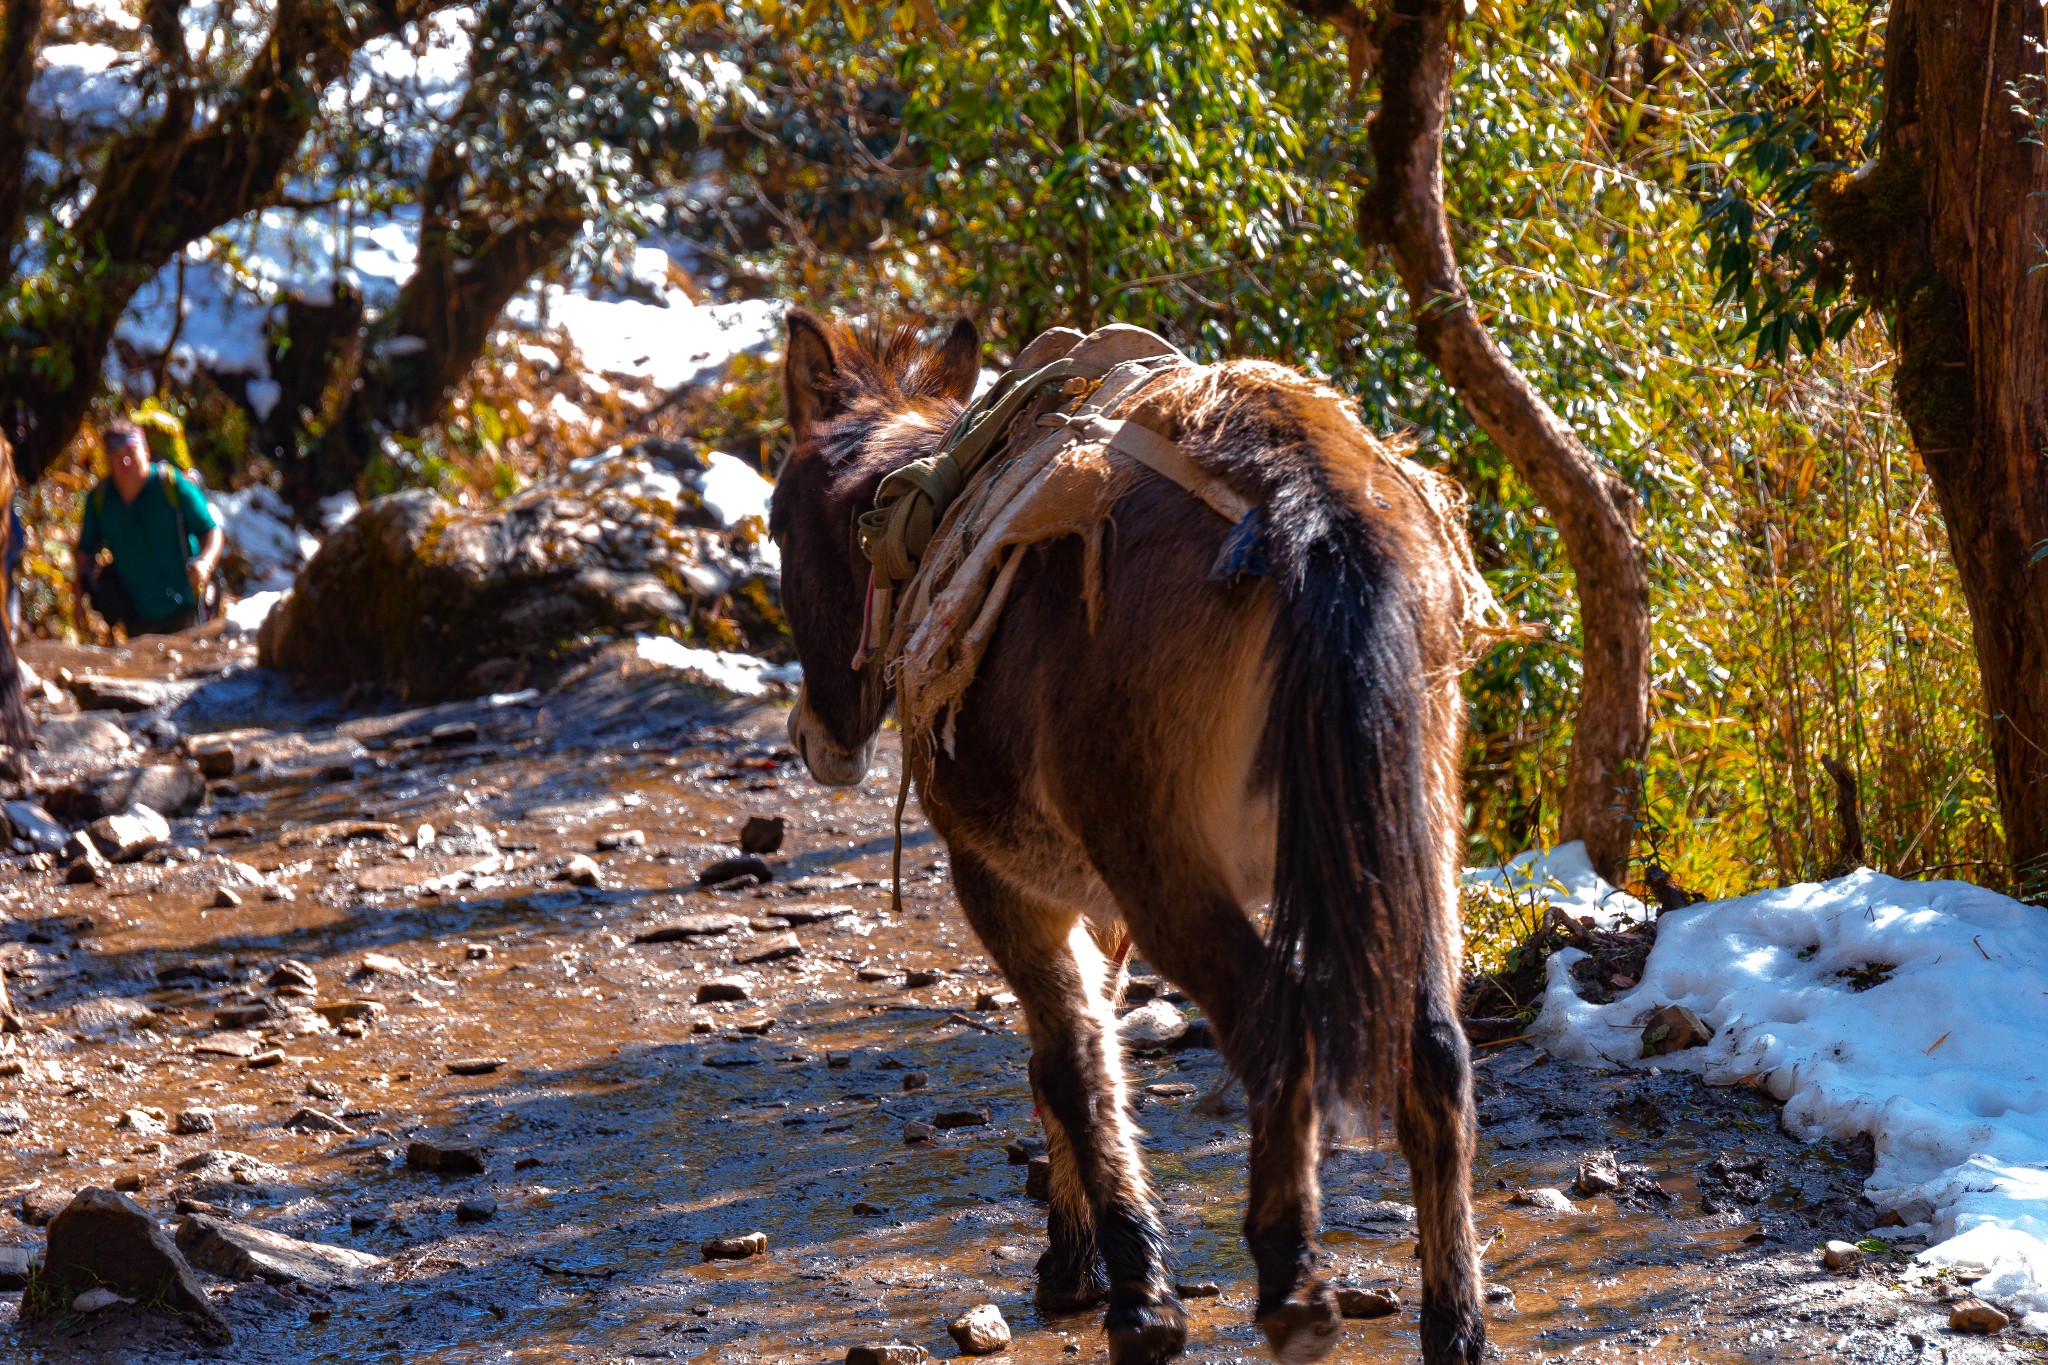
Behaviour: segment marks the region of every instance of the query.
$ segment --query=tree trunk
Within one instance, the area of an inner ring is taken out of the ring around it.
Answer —
[[[1649,737],[1649,619],[1647,566],[1634,526],[1636,499],[1624,481],[1603,470],[1489,335],[1472,308],[1457,266],[1443,199],[1442,148],[1453,60],[1454,0],[1389,0],[1374,31],[1350,0],[1295,0],[1302,12],[1336,22],[1357,50],[1376,51],[1382,103],[1369,131],[1377,169],[1359,204],[1359,234],[1366,244],[1388,246],[1408,295],[1419,348],[1447,380],[1475,421],[1497,443],[1556,524],[1577,584],[1582,637],[1582,688],[1560,806],[1560,837],[1584,840],[1595,868],[1610,881],[1622,881],[1628,863]]]
[[[1855,267],[1858,290],[1885,309],[1898,358],[1894,382],[1898,403],[1938,497],[1971,619],[2012,878],[2030,899],[2048,899],[2048,557],[2048,290],[2048,152],[2048,94],[2042,65],[2043,9],[2035,0],[1893,0],[1886,37],[1885,110],[1874,164],[1816,189],[1813,203],[1822,226]]]
[[[447,399],[482,354],[492,327],[519,290],[572,243],[583,225],[582,214],[565,201],[545,205],[531,216],[501,223],[488,221],[486,211],[452,219],[434,204],[427,207],[416,271],[362,350],[361,367],[341,415],[308,457],[285,469],[285,497],[298,507],[353,486],[388,434],[413,435],[439,415]]]
[[[319,111],[321,92],[343,74],[356,48],[450,4],[454,0],[383,0],[347,7],[330,0],[281,0],[270,35],[214,119],[194,132],[192,82],[169,80],[162,117],[146,132],[118,139],[109,150],[90,202],[31,290],[34,299],[21,322],[0,341],[0,392],[8,395],[0,424],[14,439],[18,472],[33,484],[75,435],[100,384],[101,367],[121,315],[135,294],[187,244],[270,203]],[[183,71],[185,61],[175,5],[150,6],[151,29],[160,35],[161,64]]]
[[[0,277],[7,276],[22,227],[28,143],[28,95],[33,77],[43,10],[42,0],[5,0],[5,11],[0,16]]]

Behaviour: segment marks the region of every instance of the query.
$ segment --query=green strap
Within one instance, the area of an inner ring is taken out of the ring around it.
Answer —
[[[1059,359],[1026,375],[1007,374],[956,419],[936,453],[889,473],[878,486],[873,508],[858,517],[857,539],[872,568],[873,587],[863,655],[886,648],[898,597],[915,573],[948,507],[978,471],[1012,421],[1044,388],[1076,378],[1101,379],[1109,367],[1071,357]]]

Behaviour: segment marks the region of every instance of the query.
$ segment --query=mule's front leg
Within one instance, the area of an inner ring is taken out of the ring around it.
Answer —
[[[1033,1301],[1040,1310],[1053,1315],[1082,1312],[1101,1304],[1108,1294],[1108,1280],[1097,1243],[1091,1206],[1077,1171],[1072,1147],[1063,1129],[1050,1112],[1045,1095],[1038,1088],[1034,1064],[1033,1087],[1046,1133],[1051,1171],[1047,1250],[1036,1264],[1037,1284]]]
[[[1112,1365],[1156,1365],[1179,1355],[1186,1344],[1186,1317],[1173,1292],[1163,1237],[1125,1105],[1121,1059],[1104,993],[1105,959],[1079,920],[1070,914],[1009,916],[1006,935],[976,927],[1015,990],[1028,1017],[1033,1043],[1031,1078],[1050,1134],[1064,1140],[1074,1182],[1085,1196],[1107,1281],[1108,1310],[1105,1321]],[[1078,1254],[1062,1263],[1060,1215],[1056,1205],[1052,1270],[1070,1276],[1077,1268]],[[956,854],[955,877],[972,918],[969,886],[982,875]],[[1063,1163],[1055,1156],[1055,1198]]]

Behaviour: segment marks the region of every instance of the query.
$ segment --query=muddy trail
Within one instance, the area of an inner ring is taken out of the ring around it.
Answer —
[[[1030,1306],[1044,1219],[1020,1163],[1035,1136],[1019,1013],[957,914],[942,849],[911,813],[902,914],[891,914],[887,880],[898,759],[891,744],[857,792],[819,789],[782,746],[783,707],[727,699],[617,654],[601,654],[555,690],[417,710],[352,710],[254,668],[246,645],[186,638],[131,652],[35,646],[28,659],[82,702],[45,700],[44,789],[136,764],[201,762],[212,774],[201,810],[173,822],[170,846],[78,885],[16,853],[0,872],[0,957],[23,1029],[0,1037],[0,1246],[42,1247],[42,1222],[81,1186],[122,1188],[173,1229],[183,1208],[362,1254],[345,1277],[202,1278],[234,1341],[206,1345],[175,1318],[123,1305],[25,1328],[0,1305],[0,1355],[37,1361],[840,1361],[851,1346],[899,1340],[953,1358],[946,1323],[975,1304],[995,1303],[1016,1335],[1002,1358],[1025,1364],[1104,1357],[1099,1315],[1046,1319]],[[1479,1210],[1494,1351],[1501,1360],[1985,1360],[2030,1355],[2039,1344],[1953,1335],[1945,1307],[1880,1254],[1847,1275],[1826,1272],[1816,1248],[1870,1228],[1857,1154],[1786,1138],[1766,1097],[1673,1075],[1592,1073],[1512,1041],[1481,1051]],[[1238,1239],[1247,1138],[1242,1106],[1198,1025],[1186,1039],[1132,1055],[1133,1090],[1192,1323],[1192,1361],[1260,1360],[1250,1265]],[[1336,1141],[1326,1168],[1325,1243],[1335,1281],[1399,1293],[1394,1314],[1348,1323],[1338,1361],[1417,1359],[1412,1213],[1399,1155],[1362,1139]],[[768,880],[699,888],[700,871],[735,854],[751,817],[785,821]],[[1570,1193],[1582,1161],[1613,1152],[1617,1189]],[[706,1241],[764,1233],[765,1254],[707,1261]],[[1567,1191],[1570,1212],[1515,1201],[1535,1186]],[[1140,965],[1134,994],[1183,1003]]]

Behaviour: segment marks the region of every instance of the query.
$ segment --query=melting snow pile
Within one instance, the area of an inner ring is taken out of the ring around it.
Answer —
[[[1833,882],[1795,886],[1666,913],[1638,987],[1604,1007],[1583,1001],[1572,989],[1571,964],[1583,954],[1568,949],[1551,958],[1544,1006],[1534,1030],[1557,1055],[1592,1064],[1638,1065],[1642,1016],[1652,1008],[1674,1003],[1692,1008],[1715,1032],[1709,1045],[1655,1058],[1657,1065],[1694,1071],[1715,1085],[1755,1081],[1784,1103],[1783,1126],[1800,1138],[1873,1136],[1878,1160],[1864,1192],[1879,1208],[1897,1211],[1909,1225],[1879,1235],[1933,1240],[1920,1261],[1982,1271],[1976,1292],[2020,1311],[2031,1328],[2048,1327],[2048,912],[1961,882],[1906,882],[1863,869]]]
[[[1502,866],[1470,868],[1463,873],[1463,885],[1514,901],[1555,906],[1576,920],[1590,916],[1601,929],[1613,929],[1625,922],[1646,920],[1650,915],[1642,902],[1605,882],[1595,871],[1582,841],[1573,841],[1549,851],[1530,850],[1518,855]]]
[[[234,552],[247,568],[244,590],[251,594],[290,589],[297,572],[318,548],[320,542],[295,524],[291,507],[273,490],[261,484],[226,493],[208,491],[207,498]]]
[[[755,656],[686,646],[669,637],[642,635],[635,637],[635,648],[640,658],[656,665],[696,673],[720,689],[742,696],[758,696],[767,692],[769,683],[792,686],[801,680],[801,667],[795,663],[775,665]]]

